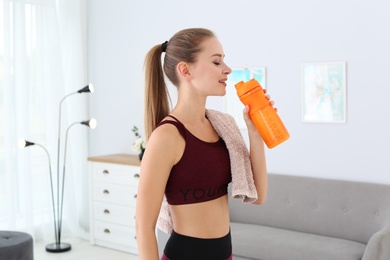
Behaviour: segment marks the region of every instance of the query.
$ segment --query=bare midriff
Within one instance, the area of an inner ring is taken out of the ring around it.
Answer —
[[[192,237],[203,238],[219,238],[224,236],[229,233],[230,227],[230,221],[228,205],[228,194],[221,197],[207,202],[179,205],[170,205],[170,206],[174,229],[176,233]]]

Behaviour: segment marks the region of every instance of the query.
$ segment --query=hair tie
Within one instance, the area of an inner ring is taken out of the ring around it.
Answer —
[[[168,41],[164,41],[166,42],[162,43],[162,52],[166,52]]]

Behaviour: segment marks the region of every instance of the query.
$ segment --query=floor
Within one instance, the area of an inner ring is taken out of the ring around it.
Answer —
[[[93,246],[89,244],[89,241],[78,238],[64,238],[63,241],[71,244],[72,248],[70,251],[62,253],[50,253],[45,251],[46,243],[42,241],[36,241],[34,245],[34,260],[105,260],[109,259],[122,260],[139,260],[139,257],[131,254],[126,253],[97,246]]]

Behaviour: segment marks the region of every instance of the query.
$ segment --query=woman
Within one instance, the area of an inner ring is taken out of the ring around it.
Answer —
[[[206,103],[207,96],[223,96],[226,92],[226,82],[231,70],[224,62],[224,54],[222,46],[211,30],[200,28],[193,28],[179,31],[170,40],[152,48],[147,55],[145,62],[146,78],[145,101],[145,129],[148,142],[142,162],[136,209],[137,237],[140,259],[145,260],[155,260],[159,258],[155,230],[164,197],[168,201],[173,230],[165,248],[162,259],[178,260],[205,259],[220,260],[231,259],[232,253],[228,204],[227,185],[231,180],[231,174],[229,152],[224,141],[217,133],[207,116]],[[248,114],[250,108],[246,107],[243,114],[248,130],[250,145],[250,159],[257,199],[253,203],[260,204],[264,202],[267,191],[267,175],[263,140],[253,124]],[[169,98],[164,78],[163,68],[167,78],[178,88],[178,100],[172,111],[169,110]],[[163,67],[160,59],[165,52]]]

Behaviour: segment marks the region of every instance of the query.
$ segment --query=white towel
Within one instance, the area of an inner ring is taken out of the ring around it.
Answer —
[[[242,198],[243,203],[252,203],[258,199],[256,188],[254,184],[250,158],[248,150],[239,128],[234,119],[231,115],[214,110],[207,109],[206,112],[206,116],[220,137],[224,140],[228,150],[231,164],[232,186],[232,198]],[[164,232],[168,233],[172,233],[173,225],[168,203],[165,196],[164,196],[157,223],[157,227]]]

